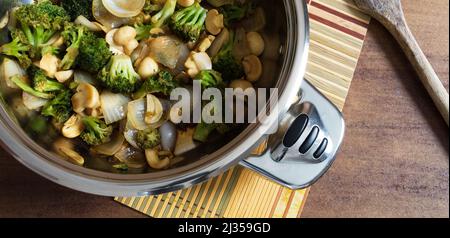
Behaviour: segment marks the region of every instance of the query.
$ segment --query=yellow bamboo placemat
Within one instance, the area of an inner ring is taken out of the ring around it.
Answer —
[[[117,201],[152,217],[161,218],[195,218],[199,217],[232,218],[245,218],[256,217],[263,218],[300,217],[309,189],[299,190],[290,190],[266,179],[254,172],[238,166],[230,170],[218,177],[202,184],[183,190],[156,196],[123,198],[119,197],[114,199]],[[314,85],[342,110],[345,101],[363,44],[370,18],[356,9],[351,0],[306,0],[308,4],[311,28],[310,54],[305,78]],[[263,144],[259,150],[263,149]]]

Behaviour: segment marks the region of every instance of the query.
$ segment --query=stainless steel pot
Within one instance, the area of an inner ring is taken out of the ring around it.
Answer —
[[[341,115],[337,109],[308,83],[303,80],[307,59],[309,38],[309,29],[307,7],[304,0],[285,0],[281,1],[259,0],[266,11],[268,22],[264,34],[267,48],[262,58],[265,70],[263,78],[256,87],[276,87],[279,92],[279,118],[271,118],[268,124],[279,124],[277,133],[267,136],[269,128],[259,123],[251,124],[241,132],[226,139],[218,139],[185,155],[188,159],[181,164],[169,170],[144,174],[113,174],[72,165],[44,149],[27,136],[17,124],[4,101],[0,104],[0,136],[4,147],[19,161],[30,169],[52,181],[70,188],[89,193],[111,196],[139,196],[169,192],[185,188],[205,181],[222,173],[231,167],[240,164],[257,171],[269,178],[293,189],[303,188],[312,184],[331,166],[343,137],[344,125]],[[262,156],[248,158],[252,150],[261,142],[269,137],[269,147]],[[14,5],[12,0],[0,0],[0,17]],[[7,38],[6,29],[0,32],[0,43]],[[293,103],[295,97],[301,98]]]

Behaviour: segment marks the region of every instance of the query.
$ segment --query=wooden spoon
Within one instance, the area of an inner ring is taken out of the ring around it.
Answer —
[[[438,109],[448,125],[449,125],[449,95],[430,63],[427,59],[413,35],[408,26],[403,12],[400,0],[354,0],[355,4],[363,11],[377,20],[387,28],[399,43],[406,55],[418,74],[423,84],[433,100]]]

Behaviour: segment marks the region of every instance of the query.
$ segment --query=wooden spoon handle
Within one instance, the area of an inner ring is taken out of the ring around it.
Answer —
[[[403,15],[400,17],[394,17],[395,21],[385,21],[384,23],[387,28],[399,43],[418,74],[422,82],[447,124],[449,126],[449,95],[430,63],[417,42],[409,28]]]

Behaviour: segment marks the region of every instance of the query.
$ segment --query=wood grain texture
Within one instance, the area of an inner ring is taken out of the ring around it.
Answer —
[[[330,172],[312,188],[304,212],[304,217],[400,217],[413,216],[417,217],[448,216],[449,205],[448,164],[449,143],[448,138],[448,129],[426,93],[414,71],[394,40],[382,26],[374,21],[371,25],[365,46],[344,112],[348,125],[345,144],[337,161]],[[0,217],[145,217],[140,214],[116,203],[112,199],[83,194],[56,185],[40,177],[22,166],[0,149]],[[448,89],[448,43],[448,0],[411,0],[404,3],[407,20],[423,49]]]
[[[330,172],[312,187],[303,213],[303,217],[449,217],[449,138],[448,129],[419,80],[414,70],[391,35],[378,22],[374,21],[370,25],[365,44],[344,110],[347,126],[347,133],[342,151]],[[406,17],[412,30],[448,91],[449,75],[449,2],[444,0],[403,1]]]
[[[365,11],[369,15],[376,19],[387,28],[398,42],[404,51],[406,56],[407,57],[418,74],[424,86],[434,102],[447,124],[449,124],[449,95],[432,66],[423,52],[407,24],[402,8],[401,1],[397,0],[354,0],[358,7]]]

